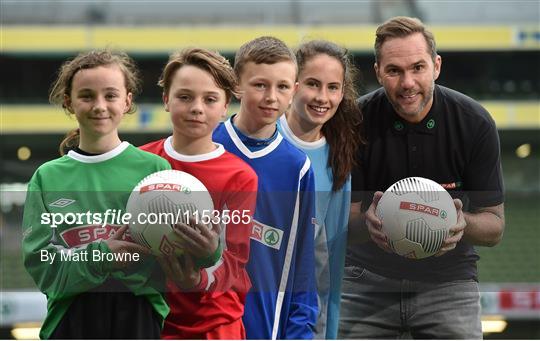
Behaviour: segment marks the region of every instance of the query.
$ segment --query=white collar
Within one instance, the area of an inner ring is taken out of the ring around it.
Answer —
[[[251,159],[257,158],[265,156],[270,153],[277,148],[283,139],[283,137],[278,130],[277,137],[270,144],[262,149],[254,152],[250,151],[248,147],[242,143],[233,126],[230,118],[224,122],[227,131],[233,142],[238,149],[247,157]]]
[[[184,162],[197,162],[209,160],[217,158],[224,154],[225,150],[223,146],[220,144],[213,142],[217,148],[211,152],[202,154],[194,155],[187,155],[179,153],[173,148],[172,141],[172,136],[169,136],[164,143],[164,149],[166,154],[170,157],[176,160]]]
[[[290,140],[295,144],[300,147],[306,149],[311,149],[309,150],[317,149],[323,146],[327,143],[325,137],[323,136],[316,141],[310,142],[305,141],[299,138],[293,133],[288,124],[286,117],[286,115],[282,115],[280,119],[280,125],[282,129],[282,133]]]
[[[71,149],[66,155],[71,158],[80,162],[87,163],[97,163],[101,162],[106,161],[115,157],[122,153],[130,145],[127,141],[122,141],[118,146],[107,152],[102,154],[90,156],[81,154]]]

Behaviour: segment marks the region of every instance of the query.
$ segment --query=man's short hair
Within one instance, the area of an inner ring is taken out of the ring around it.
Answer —
[[[234,64],[234,70],[237,77],[240,78],[242,72],[245,65],[250,62],[254,62],[256,64],[274,64],[280,62],[289,61],[296,65],[296,57],[289,47],[281,40],[277,38],[269,36],[263,36],[252,40],[242,45],[236,53]]]
[[[376,63],[379,63],[381,56],[380,54],[383,43],[387,40],[393,38],[403,38],[416,33],[421,33],[425,38],[428,48],[428,52],[434,61],[437,55],[435,39],[432,33],[424,25],[419,19],[409,17],[399,16],[389,19],[378,27],[376,33],[376,38],[374,47],[375,49],[375,57]]]

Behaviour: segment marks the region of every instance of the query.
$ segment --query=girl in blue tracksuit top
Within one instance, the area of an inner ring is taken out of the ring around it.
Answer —
[[[298,80],[299,84],[290,109],[279,121],[280,130],[286,139],[305,152],[310,159],[314,170],[317,206],[316,219],[316,265],[319,311],[315,337],[319,339],[337,339],[340,297],[347,237],[347,230],[351,193],[351,181],[350,174],[360,139],[357,132],[361,115],[356,102],[357,95],[354,84],[355,69],[346,50],[328,41],[310,41],[300,46],[296,53],[299,71]]]

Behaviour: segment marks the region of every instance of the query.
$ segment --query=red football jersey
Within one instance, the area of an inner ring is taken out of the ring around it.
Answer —
[[[257,175],[248,164],[236,156],[226,151],[221,145],[217,144],[217,149],[207,154],[195,155],[183,155],[175,151],[172,145],[172,137],[152,142],[140,147],[144,150],[161,156],[169,162],[173,169],[187,172],[199,179],[207,188],[212,198],[215,210],[229,210],[229,217],[235,214],[241,218],[244,213],[249,212],[249,219],[236,219],[237,225],[231,221],[226,225],[222,224],[221,242],[224,250],[221,258],[213,267],[201,269],[201,282],[198,287],[189,292],[181,292],[172,282],[168,283],[167,301],[171,310],[165,322],[162,337],[176,339],[181,335],[202,334],[222,325],[231,323],[241,318],[244,312],[245,295],[251,286],[245,267],[249,257],[250,235],[257,191]]]

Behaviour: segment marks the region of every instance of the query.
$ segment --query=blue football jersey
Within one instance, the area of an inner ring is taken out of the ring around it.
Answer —
[[[301,151],[287,141],[278,133],[277,137],[262,149],[252,151],[242,142],[230,119],[216,127],[213,136],[213,140],[223,145],[226,150],[240,157],[254,169],[259,178],[257,200],[250,246],[250,257],[247,268],[253,286],[247,296],[243,320],[248,339],[312,339],[318,312],[315,273],[314,245],[315,205],[314,176],[309,158]]]

